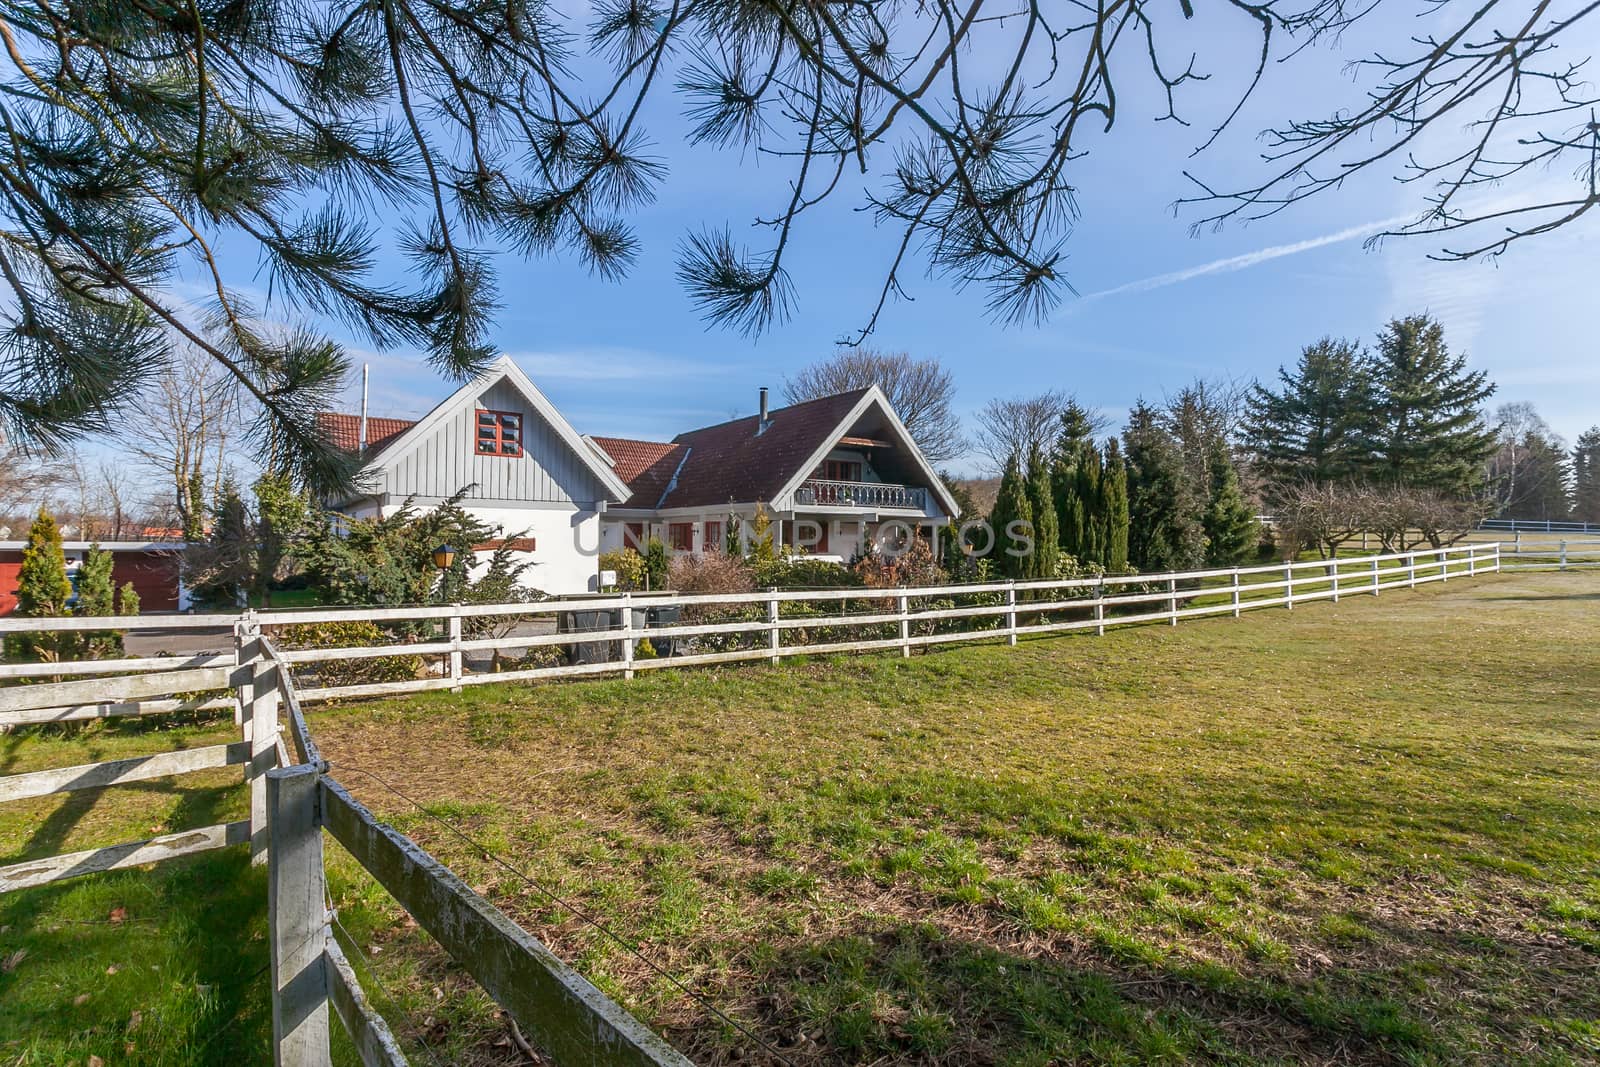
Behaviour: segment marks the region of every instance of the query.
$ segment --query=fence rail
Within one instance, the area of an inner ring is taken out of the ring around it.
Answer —
[[[290,669],[252,616],[233,619],[235,651],[227,657],[192,657],[185,669],[84,677],[45,663],[46,681],[0,687],[0,728],[60,721],[73,709],[138,706],[151,713],[195,705],[181,693],[232,688],[240,741],[0,776],[0,804],[83,790],[113,788],[160,777],[241,766],[252,797],[248,819],[0,866],[0,892],[30,888],[85,874],[137,867],[232,846],[250,848],[253,860],[266,863],[274,1062],[285,1067],[326,1067],[330,1062],[330,1015],[344,1025],[363,1064],[396,1067],[407,1062],[391,1028],[373,1007],[332,932],[324,864],[324,833],[340,844],[492,995],[555,1063],[690,1067],[690,1062],[408,838],[378,820],[331,776],[307,727]]]

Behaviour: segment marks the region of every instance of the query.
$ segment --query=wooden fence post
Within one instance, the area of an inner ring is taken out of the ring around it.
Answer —
[[[633,631],[633,612],[631,604],[631,594],[624,592],[621,597],[623,601],[622,618],[621,660],[624,666],[623,673],[624,680],[632,680],[636,674],[633,668],[635,652],[635,645]]]
[[[1285,568],[1285,580],[1284,589],[1286,606],[1288,610],[1292,611],[1294,606],[1293,593],[1293,561],[1286,561]]]
[[[458,693],[462,691],[461,681],[463,674],[463,658],[461,646],[462,634],[462,604],[452,604],[453,612],[449,620],[448,635],[452,648],[449,654],[450,677],[453,683],[450,691]]]
[[[1560,542],[1560,570],[1567,570],[1568,558],[1568,542],[1564,537]]]
[[[1013,579],[1008,579],[1007,600],[1008,610],[1006,616],[1007,635],[1008,645],[1015,646],[1018,642],[1017,632],[1016,591]]]
[[[903,659],[911,657],[909,607],[909,597],[902,591],[898,598],[899,634]]]
[[[240,696],[243,724],[243,739],[249,744],[250,758],[245,765],[245,777],[250,783],[250,848],[252,865],[260,865],[267,860],[268,799],[265,775],[278,764],[277,753],[279,699],[277,666],[264,654],[259,618],[249,609],[236,625],[235,680]]]
[[[1094,606],[1095,610],[1096,636],[1103,636],[1105,632],[1105,583],[1103,574],[1099,579],[1095,593],[1096,602]]]
[[[1416,575],[1416,560],[1417,552],[1414,550],[1407,554],[1406,560],[1408,573],[1408,587],[1414,590],[1417,582]]]
[[[1476,559],[1477,549],[1476,545],[1468,545],[1468,577],[1475,577],[1476,573]]]
[[[780,614],[776,587],[772,587],[769,591],[771,595],[768,601],[769,645],[771,651],[770,660],[771,665],[777,665],[781,658],[779,653],[781,633],[778,625]]]
[[[1339,572],[1337,558],[1329,563],[1327,570],[1331,575],[1331,586],[1332,590],[1331,599],[1334,604],[1338,603],[1339,599]]]
[[[1493,572],[1497,574],[1501,572],[1502,558],[1502,546],[1500,542],[1494,543],[1493,558]]]
[[[270,808],[269,836],[268,895],[274,1061],[277,1067],[326,1067],[330,1062],[326,952],[328,929],[321,820],[319,810],[319,771],[310,765],[274,769],[265,776]]]
[[[1231,574],[1231,592],[1232,614],[1235,619],[1239,618],[1241,614],[1241,577],[1237,567]]]
[[[1167,584],[1169,595],[1168,599],[1170,618],[1170,626],[1178,626],[1178,605],[1176,593],[1177,585],[1177,581],[1175,577],[1169,577]]]
[[[1438,559],[1440,568],[1440,576],[1442,581],[1448,581],[1449,571],[1449,564],[1448,549],[1435,549],[1435,553]]]
[[[1380,570],[1378,558],[1374,558],[1371,562],[1372,580],[1372,593],[1376,598],[1380,593]]]

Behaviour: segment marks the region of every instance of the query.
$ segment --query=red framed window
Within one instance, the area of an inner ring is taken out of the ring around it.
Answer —
[[[704,539],[703,543],[705,551],[715,551],[719,552],[723,550],[723,523],[719,521],[707,521],[704,526]]]
[[[668,523],[668,537],[669,547],[676,551],[692,551],[693,543],[694,523],[690,522]]]
[[[820,477],[826,480],[858,482],[862,481],[862,463],[858,461],[834,460],[825,460],[822,465]]]
[[[477,411],[476,432],[476,452],[481,455],[522,456],[522,415],[518,413],[481,409]]]

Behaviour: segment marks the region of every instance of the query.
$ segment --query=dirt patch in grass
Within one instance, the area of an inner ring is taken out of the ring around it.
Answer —
[[[1594,1062],[1600,1053],[1600,692],[1600,574],[1523,574],[1183,625],[942,651],[908,660],[868,657],[713,671],[657,672],[632,682],[494,687],[316,712],[312,725],[339,778],[701,1062],[762,1062],[775,1057],[704,1007],[710,1002],[794,1063]],[[451,971],[348,864],[337,879],[343,916],[418,1032],[412,1040],[487,1063],[515,1059],[490,1003],[433,992]],[[495,867],[433,819],[460,826],[537,884]],[[552,900],[553,894],[597,920],[656,966]],[[423,814],[361,771],[370,771],[431,809]]]

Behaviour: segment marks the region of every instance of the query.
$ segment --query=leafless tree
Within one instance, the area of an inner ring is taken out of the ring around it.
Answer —
[[[1322,558],[1335,557],[1341,547],[1362,534],[1370,522],[1368,494],[1363,487],[1341,483],[1306,481],[1296,484],[1285,491],[1276,511],[1274,528],[1279,546],[1286,558],[1292,558],[1305,548],[1314,548]]]
[[[1053,447],[1062,428],[1061,417],[1075,401],[1070,393],[1050,389],[1036,395],[993,399],[976,413],[977,431],[973,439],[973,449],[984,460],[987,471],[997,474],[1004,470],[1010,457],[1017,454],[1024,462],[1033,448],[1048,453]],[[1096,433],[1106,425],[1104,419],[1090,414],[1090,433]]]
[[[1241,458],[1237,444],[1244,415],[1247,386],[1229,378],[1198,379],[1167,396],[1160,411],[1161,424],[1179,445],[1190,485],[1203,486],[1210,483],[1210,465],[1214,447],[1222,447],[1236,461]],[[1247,464],[1237,463],[1242,489],[1249,500],[1260,501],[1259,482],[1250,475]]]
[[[124,425],[126,446],[164,486],[163,493],[171,492],[171,506],[186,537],[195,538],[203,524],[205,502],[213,498],[227,468],[227,448],[240,426],[237,385],[201,351],[186,348],[136,400]]]
[[[53,465],[6,446],[3,437],[0,437],[0,524],[19,528],[31,520],[32,515],[43,502],[53,483]]]
[[[1488,459],[1486,480],[1499,508],[1518,498],[1523,490],[1523,477],[1535,450],[1530,446],[1539,440],[1547,442],[1552,449],[1563,450],[1565,446],[1530,402],[1513,402],[1500,405],[1495,411],[1492,418],[1497,438],[1497,449]]]
[[[905,352],[886,352],[859,346],[841,350],[827,359],[810,364],[783,382],[785,397],[792,403],[877,385],[882,390],[925,456],[934,464],[943,463],[963,453],[964,445],[960,421],[953,409],[955,386],[950,372],[935,358],[915,359]]]
[[[1299,120],[1266,132],[1268,176],[1260,183],[1234,191],[1218,190],[1190,174],[1202,192],[1184,203],[1200,203],[1208,211],[1195,228],[1267,216],[1340,185],[1362,171],[1384,168],[1405,183],[1427,187],[1425,206],[1410,222],[1386,229],[1369,240],[1420,233],[1462,243],[1444,246],[1433,258],[1457,261],[1501,254],[1514,242],[1565,227],[1600,204],[1600,94],[1585,76],[1589,52],[1572,53],[1559,45],[1592,48],[1599,5],[1590,0],[1569,3],[1439,0],[1429,5],[1441,24],[1438,31],[1393,42],[1351,66],[1367,87],[1363,104],[1331,110],[1328,117]],[[1339,0],[1301,6],[1303,39],[1334,34],[1387,3],[1349,7]],[[1235,5],[1256,14],[1264,27],[1259,78],[1269,59],[1272,32],[1287,12],[1270,3],[1261,7]],[[1565,182],[1549,183],[1545,176],[1565,173]]]

